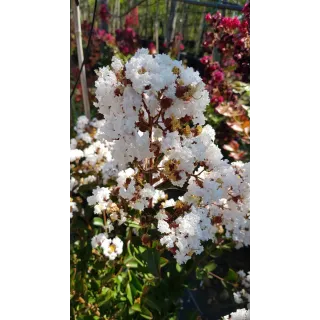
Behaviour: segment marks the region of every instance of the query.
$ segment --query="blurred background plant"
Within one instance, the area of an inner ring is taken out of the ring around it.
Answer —
[[[225,17],[219,12],[212,15],[208,13],[205,18],[210,29],[204,35],[203,47],[208,55],[204,55],[200,60],[205,67],[203,78],[211,95],[210,105],[207,110],[207,115],[208,121],[212,123],[217,133],[218,144],[230,154],[225,154],[235,160],[249,160],[250,130],[250,20],[250,2],[244,6],[242,18],[234,17]]]

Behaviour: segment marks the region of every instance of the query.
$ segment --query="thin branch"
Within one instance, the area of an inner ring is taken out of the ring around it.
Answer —
[[[76,81],[71,94],[70,97],[70,102],[71,100],[77,86],[78,82],[80,78],[81,73],[84,66],[85,62],[88,58],[89,54],[89,49],[91,41],[91,37],[93,32],[93,28],[96,14],[97,2],[97,0],[95,0],[94,11],[93,10],[93,15],[90,32],[89,35],[88,44],[87,44],[85,56],[82,62],[82,63],[77,80]]]

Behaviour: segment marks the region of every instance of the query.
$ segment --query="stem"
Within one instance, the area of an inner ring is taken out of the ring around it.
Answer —
[[[89,101],[87,84],[86,77],[86,72],[85,67],[82,66],[84,59],[82,43],[81,23],[80,20],[80,8],[78,4],[77,6],[75,0],[72,1],[72,6],[74,18],[75,30],[75,34],[77,46],[78,66],[79,64],[80,79],[82,91],[82,95],[85,114],[88,119],[90,119],[90,106]],[[89,47],[89,43],[88,41],[88,45]]]
[[[221,277],[211,272],[208,272],[208,274],[209,274],[221,281],[223,281],[235,287],[237,286],[233,283],[229,281],[228,281]]]
[[[108,225],[107,224],[106,219],[106,215],[105,210],[103,210],[103,214],[104,226]]]

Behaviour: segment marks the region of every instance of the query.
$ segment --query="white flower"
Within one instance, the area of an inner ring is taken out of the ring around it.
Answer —
[[[76,212],[78,212],[79,211],[77,206],[76,203],[71,201],[70,204],[70,218],[74,217],[73,216],[73,213]]]
[[[92,238],[91,243],[92,248],[97,248],[95,247],[101,246],[104,241],[107,240],[107,236],[109,236],[105,233],[101,233],[97,235]]]
[[[171,230],[168,223],[167,222],[163,220],[159,220],[158,223],[158,228],[159,232],[164,233],[170,233],[171,231]]]
[[[236,303],[239,304],[243,303],[243,301],[241,297],[241,293],[240,292],[237,292],[233,293],[233,296]]]
[[[166,208],[175,206],[176,202],[174,199],[169,199],[162,203],[162,208]]]
[[[118,255],[122,254],[123,250],[123,243],[121,239],[117,237],[113,238],[115,239],[106,239],[101,245],[102,249],[103,247],[103,252],[105,256],[109,258],[110,260],[114,260]]]
[[[70,151],[70,162],[74,162],[74,161],[78,160],[84,156],[83,151],[78,149],[73,149],[71,150]]]
[[[224,316],[223,319],[226,320],[230,319],[231,320],[250,320],[250,310],[242,309],[237,309],[236,312],[231,313],[230,316]]]
[[[122,61],[118,58],[114,56],[112,59],[111,67],[117,72],[119,72],[123,67]]]

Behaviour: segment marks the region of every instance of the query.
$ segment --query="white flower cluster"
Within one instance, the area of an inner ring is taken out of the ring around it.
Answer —
[[[112,239],[109,239],[105,233],[101,233],[92,238],[91,243],[92,247],[95,248],[100,247],[103,249],[103,253],[108,259],[113,260],[118,256],[122,254],[123,250],[123,242],[120,238],[116,237]]]
[[[88,173],[92,173],[96,174],[102,171],[105,164],[108,163],[113,162],[112,156],[110,151],[112,147],[112,143],[104,141],[97,140],[99,129],[104,124],[104,120],[100,120],[94,119],[90,121],[84,116],[80,116],[77,121],[77,124],[74,129],[77,133],[77,136],[71,140],[70,147],[70,155],[71,169],[77,165],[81,162],[81,171],[80,173],[84,174]]]
[[[79,208],[73,198],[77,196],[79,187],[85,185],[93,183],[100,183],[100,180],[105,182],[117,175],[118,171],[117,167],[111,155],[112,143],[105,141],[101,141],[97,139],[99,129],[103,124],[105,120],[100,120],[94,119],[90,121],[84,116],[80,116],[74,129],[77,134],[76,137],[71,139],[70,146],[70,165],[71,169],[70,186],[70,191],[72,194],[70,202],[70,217],[72,218],[74,212],[79,212]]]
[[[93,190],[93,195],[87,198],[88,204],[94,207],[94,213],[100,216],[103,212],[107,214],[106,223],[105,227],[108,232],[110,232],[114,230],[113,222],[117,222],[119,226],[124,223],[126,220],[127,213],[122,209],[119,209],[116,203],[112,202],[109,198],[110,192],[109,188],[102,188],[98,187]]]
[[[192,68],[184,68],[181,61],[172,60],[168,55],[149,55],[147,49],[141,49],[123,66],[120,60],[114,57],[112,67],[117,66],[113,70],[108,67],[100,68],[99,77],[96,83],[96,96],[99,101],[96,105],[105,117],[105,123],[101,129],[106,140],[115,142],[113,156],[122,169],[126,169],[128,163],[134,160],[141,161],[147,158],[151,158],[155,155],[149,149],[151,132],[154,142],[161,140],[161,130],[165,129],[164,121],[171,122],[174,127],[174,119],[191,116],[193,121],[201,125],[205,122],[203,112],[209,101],[209,96],[198,72],[194,72]],[[155,118],[162,116],[163,123],[158,121],[157,125],[149,123],[151,118]],[[154,132],[147,130],[148,125],[155,126]],[[162,108],[164,114],[158,114]],[[177,99],[177,94],[183,99]],[[158,103],[161,98],[161,105]]]
[[[223,317],[223,320],[249,320],[250,318],[250,310],[242,309],[237,309],[236,312],[234,312],[229,315]]]
[[[241,290],[234,293],[233,292],[234,299],[237,304],[241,304],[246,302],[248,303],[247,306],[248,310],[250,307],[250,273],[249,271],[247,275],[243,270],[238,271],[238,273],[241,280],[241,284],[242,288]]]
[[[117,185],[108,190],[118,198],[117,206],[127,212],[129,208],[140,211],[139,217],[147,211],[148,221],[157,227],[161,235],[160,242],[173,253],[179,264],[186,263],[194,253],[199,255],[203,250],[202,242],[210,240],[215,241],[217,232],[234,241],[237,248],[249,245],[249,221],[250,217],[249,204],[250,193],[249,188],[249,165],[238,162],[229,164],[222,156],[220,149],[214,144],[215,132],[211,126],[205,125],[204,111],[209,101],[209,96],[199,74],[191,68],[185,68],[180,61],[175,61],[165,54],[149,55],[147,49],[141,49],[125,64],[115,57],[110,67],[101,68],[98,73],[99,77],[96,83],[97,107],[106,119],[100,130],[102,140],[113,144],[111,155],[121,171],[117,175]],[[107,208],[110,204],[97,202],[92,205]],[[149,213],[156,208],[152,221]],[[177,194],[172,195],[173,188]]]

